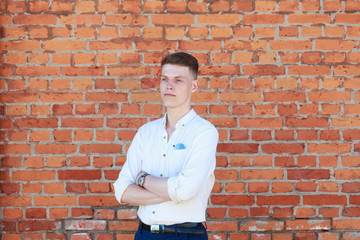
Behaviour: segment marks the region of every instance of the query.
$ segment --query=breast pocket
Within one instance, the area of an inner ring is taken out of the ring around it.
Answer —
[[[186,162],[188,157],[189,151],[188,149],[184,149],[178,150],[180,149],[176,149],[174,150],[170,161],[171,165],[172,172],[177,175],[178,174],[180,173],[183,167]]]

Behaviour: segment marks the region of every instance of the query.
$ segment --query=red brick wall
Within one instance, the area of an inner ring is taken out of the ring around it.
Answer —
[[[1,15],[1,109],[1,198],[2,240],[17,239],[131,239],[137,225],[135,208],[120,207],[114,197],[112,184],[125,160],[125,153],[139,126],[165,113],[157,92],[158,82],[155,77],[159,71],[159,62],[164,55],[176,51],[186,51],[195,55],[201,63],[200,91],[194,95],[194,108],[201,115],[216,125],[220,134],[215,185],[208,210],[208,229],[211,240],[283,240],[298,239],[315,240],[360,239],[360,116],[360,13],[360,2],[356,0],[341,0],[193,1],[138,1],[124,0],[66,1],[4,1],[0,3]]]

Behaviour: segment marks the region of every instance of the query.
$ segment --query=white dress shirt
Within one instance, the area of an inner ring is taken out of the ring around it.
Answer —
[[[197,115],[194,110],[190,110],[186,115],[177,122],[175,130],[169,140],[166,130],[166,115],[162,118],[148,123],[142,126],[138,131],[133,140],[127,154],[127,159],[114,186],[116,199],[121,203],[121,198],[125,190],[130,184],[134,184],[137,176],[142,170],[153,176],[168,178],[167,185],[169,194],[171,201],[153,205],[139,206],[138,215],[142,222],[149,225],[154,224],[162,224],[167,225],[186,222],[201,222],[205,221],[205,214],[209,197],[215,180],[214,171],[216,164],[216,150],[218,139],[218,133],[215,127],[211,123]]]

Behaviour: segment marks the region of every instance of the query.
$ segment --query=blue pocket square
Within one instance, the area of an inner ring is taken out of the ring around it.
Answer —
[[[177,150],[185,149],[185,145],[181,143],[177,143],[179,144],[174,145],[174,149]]]

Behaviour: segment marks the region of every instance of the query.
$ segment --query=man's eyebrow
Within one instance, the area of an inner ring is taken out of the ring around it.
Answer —
[[[179,76],[175,76],[172,78],[185,78],[185,76],[177,75]],[[165,77],[167,78],[169,77],[165,75],[161,75],[161,77]]]

